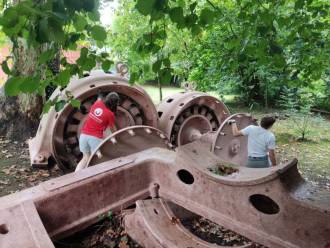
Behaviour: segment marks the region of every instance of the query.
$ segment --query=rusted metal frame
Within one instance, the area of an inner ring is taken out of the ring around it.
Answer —
[[[171,248],[190,247],[211,248],[215,248],[220,246],[209,243],[202,240],[190,232],[184,227],[168,205],[167,202],[160,198],[157,199],[145,200],[140,200],[136,202],[136,208],[134,213],[125,215],[125,228],[131,237],[139,242],[144,247],[166,247]],[[237,247],[240,248],[251,247],[251,245],[244,245]],[[222,246],[220,247],[228,248],[227,246]]]
[[[54,247],[52,242],[48,235],[40,218],[36,209],[35,204],[31,201],[26,201],[5,209],[0,209],[0,247],[3,248],[12,248],[16,247],[33,248],[41,248]],[[5,221],[5,223],[1,223],[1,222]]]
[[[0,211],[4,211],[12,207],[31,201],[35,204],[37,211],[36,215],[39,216],[49,236],[53,239],[58,239],[62,237],[67,236],[96,222],[100,215],[110,210],[119,211],[129,206],[139,199],[144,199],[148,197],[152,194],[153,180],[150,176],[150,166],[158,161],[150,161],[150,153],[147,157],[137,159],[133,158],[122,159],[108,162],[108,165],[103,164],[85,169],[78,173],[70,174],[48,181],[30,189],[1,198]],[[11,216],[0,220],[9,226],[9,233],[15,233],[19,236],[20,230],[17,226],[12,224]],[[10,244],[11,240],[9,235],[0,235],[1,242],[5,244]],[[157,153],[157,149],[151,153]],[[163,152],[159,150],[158,154]]]
[[[0,209],[5,209],[11,206],[18,205],[27,200],[32,200],[35,204],[39,215],[49,235],[54,239],[68,235],[79,230],[96,221],[98,215],[110,209],[119,209],[129,205],[136,200],[145,198],[152,194],[150,189],[156,182],[160,187],[158,193],[160,197],[168,199],[189,210],[214,221],[253,240],[271,247],[326,247],[329,242],[330,219],[329,214],[329,206],[302,199],[304,194],[297,198],[297,192],[305,185],[296,168],[296,162],[272,168],[260,169],[249,169],[240,167],[241,171],[235,175],[224,177],[217,176],[208,171],[208,167],[214,166],[220,160],[199,143],[195,142],[179,148],[177,153],[158,148],[148,150],[126,157],[124,162],[123,158],[103,163],[74,174],[69,174],[60,178],[54,179],[35,187],[1,199]],[[275,201],[280,209],[279,213],[271,215],[262,214],[252,206],[248,196],[257,194],[266,195]],[[182,182],[177,175],[180,170],[185,170],[193,176],[193,183],[189,185]],[[135,160],[129,163],[129,159]]]
[[[326,247],[330,242],[330,206],[316,200],[299,199],[296,195],[301,187],[305,187],[307,183],[302,179],[297,169],[297,161],[271,168],[261,169],[252,169],[244,168],[244,173],[226,177],[217,176],[209,172],[206,168],[213,166],[212,159],[216,160],[213,154],[201,148],[199,144],[193,143],[178,149],[174,167],[164,167],[163,173],[167,177],[157,177],[157,171],[154,172],[153,178],[157,178],[157,182],[160,186],[159,195],[195,213],[211,220],[268,247]],[[279,212],[275,214],[266,214],[259,211],[251,204],[250,196],[263,195],[272,199],[279,207]],[[189,171],[194,178],[194,184],[188,185],[179,181],[177,174],[182,169]],[[203,159],[194,151],[204,154]]]

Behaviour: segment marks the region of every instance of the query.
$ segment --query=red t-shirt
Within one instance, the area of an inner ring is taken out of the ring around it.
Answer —
[[[104,130],[108,127],[113,127],[115,122],[115,117],[113,112],[106,107],[102,100],[97,100],[92,106],[90,110],[87,118],[85,122],[81,131],[81,133],[89,135],[100,138],[103,138],[103,134]]]

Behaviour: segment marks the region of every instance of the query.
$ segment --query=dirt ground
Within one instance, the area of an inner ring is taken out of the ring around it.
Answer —
[[[57,177],[63,175],[63,172],[56,167],[49,170],[45,170],[33,169],[30,165],[28,147],[27,142],[21,142],[8,140],[3,137],[0,137],[0,196],[2,196],[16,192],[39,184],[40,182],[48,180],[54,177]]]

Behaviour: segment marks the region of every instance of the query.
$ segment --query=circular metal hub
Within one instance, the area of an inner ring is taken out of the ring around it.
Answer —
[[[212,151],[222,160],[243,166],[246,163],[248,155],[247,144],[247,137],[243,136],[235,137],[232,133],[232,127],[228,123],[228,121],[233,119],[236,120],[237,126],[239,130],[240,130],[250,125],[258,125],[255,119],[249,114],[242,113],[232,115],[225,120],[220,127],[217,132],[212,146]]]
[[[180,146],[194,141],[198,139],[205,133],[212,131],[212,126],[208,119],[205,116],[201,115],[193,115],[189,117],[181,124],[178,134],[178,145]]]
[[[165,99],[159,104],[157,109],[159,118],[159,128],[166,133],[166,135],[170,138],[170,142],[175,146],[178,146],[186,144],[195,140],[203,134],[209,131],[216,131],[224,120],[229,116],[229,112],[226,106],[219,100],[205,93],[191,91],[193,92],[184,92],[176,94]]]
[[[128,127],[114,133],[104,140],[100,145],[97,150],[92,155],[88,163],[89,166],[95,165],[103,162],[108,161],[113,159],[130,155],[151,148],[158,147],[168,149],[172,147],[164,133],[157,129],[149,126],[134,126],[132,127]],[[101,159],[97,155],[98,150],[102,155]]]

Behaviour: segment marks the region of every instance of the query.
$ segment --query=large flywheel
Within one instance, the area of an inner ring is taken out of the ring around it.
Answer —
[[[63,170],[73,170],[80,159],[81,155],[78,142],[81,128],[87,116],[88,111],[97,98],[100,93],[104,95],[110,92],[114,92],[118,93],[120,100],[116,115],[116,126],[118,130],[129,126],[140,125],[145,125],[157,127],[157,113],[154,105],[151,99],[141,87],[129,85],[127,79],[120,75],[107,74],[99,70],[84,78],[80,79],[73,79],[68,86],[66,90],[71,92],[75,97],[87,111],[82,112],[68,104],[58,113],[52,108],[43,118],[39,126],[38,132],[35,138],[31,140],[29,146],[32,165],[44,166],[55,161]],[[64,96],[66,92],[62,92],[58,89],[53,94],[53,98],[57,95]]]
[[[192,91],[190,92],[184,92],[176,94],[165,99],[158,105],[159,128],[166,133],[166,135],[170,138],[170,142],[175,146],[180,146],[191,142],[199,138],[204,134],[211,131],[216,131],[224,120],[229,116],[229,111],[225,105],[221,101],[205,93]]]

